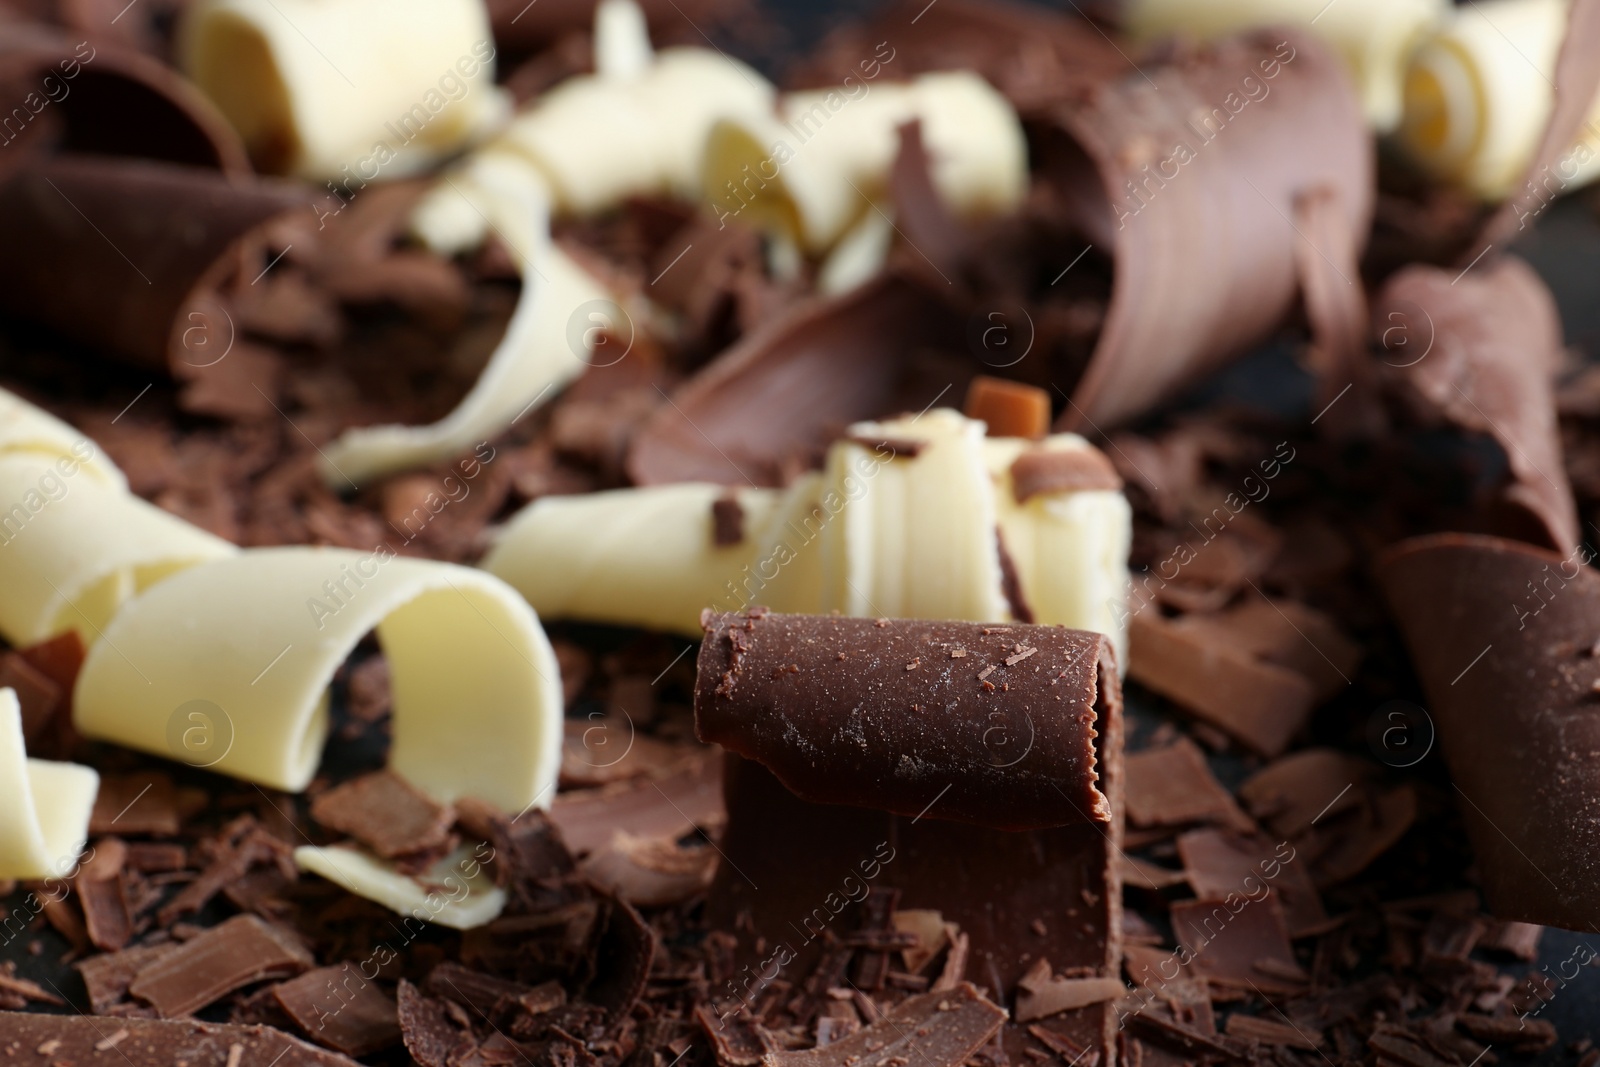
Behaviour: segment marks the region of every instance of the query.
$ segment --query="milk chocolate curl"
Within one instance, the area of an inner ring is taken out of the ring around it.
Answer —
[[[928,816],[1008,831],[1111,822],[1112,806],[1098,785],[1096,724],[1117,713],[1121,698],[1110,641],[1102,635],[1053,627],[772,614],[758,608],[747,613],[705,614],[694,706],[699,737],[766,765],[794,794],[807,801],[868,807],[901,815]]]
[[[31,250],[27,256],[0,256],[0,308],[18,317],[44,324],[75,340],[155,370],[177,372],[188,378],[222,361],[239,327],[211,295],[236,269],[237,259],[227,254],[255,228],[305,202],[304,195],[291,188],[256,182],[238,184],[210,170],[151,162],[84,156],[61,156],[23,170],[0,189],[0,247]]]
[[[1493,519],[1499,533],[1569,553],[1578,543],[1579,523],[1562,456],[1552,383],[1562,361],[1562,329],[1553,297],[1538,275],[1523,260],[1507,257],[1461,275],[1418,264],[1402,270],[1385,285],[1374,302],[1374,329],[1385,348],[1386,384],[1429,422],[1443,421],[1467,431],[1491,436],[1505,452],[1511,481],[1500,493]]]
[[[1051,112],[1051,129],[1040,131],[1038,164],[1096,247],[1110,250],[1116,273],[1111,302],[1092,358],[1057,426],[1065,430],[1126,420],[1173,396],[1181,387],[1255,346],[1283,324],[1301,292],[1295,219],[1298,199],[1312,194],[1331,198],[1346,239],[1318,245],[1313,254],[1350,288],[1361,286],[1355,260],[1364,245],[1373,202],[1373,155],[1359,102],[1339,60],[1323,42],[1300,30],[1275,28],[1196,49],[1105,85],[1082,102],[1065,104]]]
[[[1441,533],[1401,543],[1379,561],[1378,576],[1424,687],[1491,910],[1499,918],[1591,930],[1600,908],[1600,776],[1592,753],[1600,749],[1600,722],[1594,712],[1600,660],[1593,652],[1600,636],[1600,575],[1585,565],[1595,554],[1584,547],[1566,556],[1491,537]]]
[[[0,36],[0,90],[4,90],[6,111],[0,114],[0,179],[40,154],[56,150],[147,158],[218,169],[231,174],[249,173],[250,165],[241,141],[218,111],[193,86],[159,61],[134,51],[117,47],[98,35],[91,40],[69,35],[52,26],[7,22]]]

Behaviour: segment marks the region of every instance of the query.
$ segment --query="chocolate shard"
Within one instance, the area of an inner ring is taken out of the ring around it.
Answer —
[[[250,167],[241,139],[208,99],[169,66],[133,50],[113,45],[100,35],[89,41],[44,24],[8,21],[0,40],[0,80],[16,107],[32,115],[20,128],[8,111],[5,151],[0,153],[0,180],[17,167],[55,150],[152,159],[219,170],[231,175],[249,175]],[[45,101],[47,76],[61,96]],[[37,111],[24,100],[31,92],[41,103]]]
[[[1592,817],[1600,785],[1591,752],[1600,747],[1600,722],[1594,717],[1595,683],[1600,677],[1600,659],[1589,653],[1600,633],[1600,575],[1586,565],[1593,555],[1582,547],[1568,557],[1494,537],[1441,533],[1400,543],[1379,560],[1377,575],[1423,686],[1492,913],[1502,919],[1587,930],[1600,908],[1600,890],[1590,875],[1600,851],[1600,827]]]
[[[1041,168],[1095,246],[1110,251],[1116,271],[1112,299],[1093,355],[1056,425],[1062,429],[1119,423],[1147,410],[1201,375],[1250,350],[1281,326],[1302,293],[1296,251],[1302,238],[1291,224],[1300,197],[1317,189],[1333,199],[1341,240],[1320,249],[1324,256],[1354,259],[1364,244],[1373,204],[1373,154],[1359,103],[1338,57],[1321,41],[1300,29],[1262,30],[1178,53],[1166,64],[1148,63],[1053,111],[1038,133]],[[1248,75],[1270,90],[1259,100],[1246,100],[1238,81]],[[1359,290],[1357,263],[1335,261],[1332,268]]]
[[[1178,941],[1191,962],[1185,965],[1189,973],[1223,989],[1248,990],[1253,987],[1268,994],[1303,992],[1309,980],[1295,958],[1278,900],[1269,893],[1257,898],[1241,898],[1231,901],[1184,901],[1171,906],[1172,925]]]
[[[97,954],[74,964],[84,982],[89,998],[91,1011],[98,1015],[108,1014],[110,1009],[123,1001],[134,978],[149,964],[178,949],[175,942],[145,946],[136,946],[119,951]]]
[[[969,982],[962,982],[952,990],[927,993],[907,998],[870,1026],[821,1048],[801,1052],[775,1051],[763,1056],[764,1067],[897,1067],[914,1061],[934,1067],[960,1067],[998,1032],[1008,1017],[1005,1009],[992,1003]]]
[[[308,194],[290,185],[232,181],[211,170],[142,161],[65,155],[23,169],[0,189],[0,246],[37,249],[34,257],[0,256],[0,308],[21,318],[41,323],[84,344],[155,370],[181,372],[190,380],[228,364],[221,355],[236,338],[235,326],[211,292],[238,270],[240,259],[228,254],[251,230],[307,201]]]
[[[347,962],[339,965],[319,968],[273,987],[272,994],[281,1008],[308,1037],[321,1044],[350,1056],[364,1056],[391,1046],[402,1040],[395,999],[364,974],[358,965]]]
[[[1033,829],[1112,820],[1111,804],[1097,785],[1096,728],[1120,703],[1121,695],[1108,638],[1066,628],[773,614],[758,608],[748,613],[705,614],[695,697],[698,736],[767,765],[795,795],[814,802],[866,806],[910,816],[926,815],[1008,830]]]
[[[1096,490],[1120,491],[1123,487],[1123,481],[1105,454],[1094,448],[1075,449],[1031,449],[1023,452],[1010,466],[1014,498],[1020,504],[1039,494]]]
[[[1247,833],[1254,828],[1254,824],[1212,774],[1203,754],[1195,743],[1182,735],[1175,743],[1160,748],[1131,753],[1126,757],[1127,813],[1130,824],[1145,827],[1173,827],[1195,822],[1215,822]]]
[[[117,1062],[125,1062],[132,1067],[171,1067],[182,1062],[195,1067],[230,1063],[275,1064],[279,1067],[357,1067],[356,1061],[305,1042],[269,1026],[239,1026],[183,1020],[166,1021],[127,1017],[109,1020],[82,1015],[52,1015],[0,1012],[0,1056],[21,1063],[23,1055],[43,1062],[86,1065],[107,1062],[114,1049]],[[41,1047],[52,1051],[40,1055]]]
[[[1539,276],[1523,261],[1510,255],[1462,274],[1416,264],[1397,273],[1374,300],[1374,321],[1379,340],[1387,347],[1385,382],[1425,422],[1446,422],[1463,430],[1492,437],[1504,451],[1511,476],[1492,518],[1495,532],[1569,554],[1579,542],[1578,517],[1562,457],[1553,381],[1563,362],[1562,329],[1554,298]]]
[[[791,474],[818,465],[827,444],[849,424],[903,410],[919,411],[949,388],[962,389],[974,370],[965,354],[942,359],[933,354],[964,330],[960,317],[936,295],[902,280],[884,276],[843,296],[800,306],[740,341],[673,394],[635,434],[627,458],[627,474],[639,486],[686,481],[779,486]]]
[[[699,826],[713,828],[726,820],[721,791],[721,761],[713,754],[700,752],[657,775],[642,777],[595,789],[559,793],[551,807],[548,818],[559,832],[562,842],[575,853],[591,852],[608,846],[618,831],[642,838],[675,839]]]
[[[313,801],[310,809],[311,817],[324,826],[348,834],[385,858],[438,849],[448,843],[455,814],[450,806],[437,803],[392,771],[384,770],[351,780],[320,795]]]
[[[164,1019],[190,1014],[234,991],[263,980],[297,975],[313,967],[315,960],[293,934],[273,926],[252,915],[240,915],[210,929],[144,967],[129,986],[130,994],[154,1007]]]

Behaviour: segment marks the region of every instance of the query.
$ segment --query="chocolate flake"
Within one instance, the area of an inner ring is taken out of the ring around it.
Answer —
[[[272,988],[272,994],[285,1013],[313,1040],[350,1056],[364,1056],[400,1042],[401,1034],[395,999],[362,973],[355,964],[349,962],[310,971]]]
[[[959,1067],[995,1035],[1008,1017],[1005,1011],[985,998],[972,984],[963,982],[953,989],[914,996],[893,1007],[879,1022],[824,1047],[802,1052],[777,1051],[768,1053],[763,1060],[766,1067],[900,1067],[913,1062],[935,1067]]]
[[[105,1021],[82,1015],[53,1015],[0,1012],[0,1055],[10,1057],[23,1048],[50,1057],[50,1064],[100,1064],[109,1060],[95,1052],[117,1031],[125,1035],[114,1043],[118,1058],[138,1067],[165,1067],[242,1062],[247,1055],[252,1064],[275,1064],[279,1067],[356,1067],[355,1061],[312,1045],[267,1026],[240,1026],[182,1020],[119,1019],[114,1027],[108,1027]]]
[[[745,512],[737,497],[730,493],[714,500],[712,505],[713,543],[720,548],[742,543],[745,538]]]
[[[390,770],[382,770],[349,781],[316,797],[310,808],[311,817],[323,826],[348,834],[366,845],[380,857],[390,858],[410,853],[433,851],[447,844],[456,815],[451,807],[439,804]]]
[[[242,915],[210,929],[142,968],[129,987],[130,994],[154,1007],[164,1019],[191,1013],[234,991],[263,980],[299,974],[313,966],[315,961],[295,936],[252,915]]]
[[[1121,491],[1124,482],[1106,455],[1097,449],[1086,447],[1072,449],[1036,448],[1023,452],[1010,466],[1013,497],[1018,504],[1024,504],[1035,495],[1091,491]]]

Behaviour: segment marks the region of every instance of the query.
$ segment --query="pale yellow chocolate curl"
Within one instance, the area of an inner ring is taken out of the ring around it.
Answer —
[[[25,754],[20,709],[15,691],[0,688],[0,879],[35,879],[70,877],[76,870],[87,839],[89,822],[99,784],[98,774],[88,767],[70,763],[28,759]]]
[[[482,864],[494,853],[485,845],[462,845],[415,877],[401,872],[392,864],[351,846],[299,847],[293,852],[296,865],[302,870],[317,874],[351,892],[408,917],[460,930],[483,926],[499,916],[507,900],[505,891],[497,886]]]
[[[335,179],[355,193],[370,180],[417,172],[479,138],[504,120],[510,108],[504,93],[494,85],[494,42],[483,0],[201,0],[186,14],[178,40],[179,63],[238,130],[260,166],[313,179]]]
[[[1553,107],[1553,84],[1557,57],[1567,26],[1568,0],[1484,0],[1456,9],[1455,18],[1414,52],[1405,76],[1404,115],[1397,137],[1409,156],[1434,176],[1493,202],[1511,196],[1527,170]],[[1600,176],[1600,106],[1594,106],[1577,142],[1536,182],[1554,187],[1540,192],[1543,198],[1581,186]]]
[[[78,463],[75,458],[13,453],[0,458],[0,634],[15,645],[29,645],[75,629],[87,645],[92,644],[126,600],[181,569],[236,553],[236,547],[128,493],[120,482],[106,482],[96,466]]]
[[[124,607],[89,652],[76,688],[74,715],[80,733],[288,791],[303,791],[315,773],[327,732],[327,690],[334,673],[365,634],[375,630],[389,665],[394,705],[391,767],[441,802],[473,796],[513,813],[551,800],[560,759],[562,698],[556,659],[532,609],[510,587],[481,571],[443,563],[395,557],[392,552],[294,547],[252,550],[174,575]]]
[[[784,95],[775,114],[720,122],[710,134],[702,177],[702,193],[720,219],[733,219],[787,234],[812,254],[826,251],[871,210],[872,199],[883,198],[899,144],[898,127],[919,119],[936,192],[954,213],[969,216],[1007,213],[1019,205],[1028,187],[1027,148],[1021,124],[1013,108],[999,92],[974,73],[959,71],[924,74],[908,82],[858,82],[852,87],[800,92]]]
[[[63,475],[80,464],[86,473],[118,488],[126,488],[126,478],[120,470],[89,438],[59,419],[4,389],[0,389],[0,455],[19,453],[35,453],[52,459],[69,461],[67,467],[57,469]]]
[[[1143,44],[1174,34],[1209,40],[1253,28],[1276,25],[1305,25],[1335,49],[1352,75],[1368,123],[1381,134],[1393,130],[1401,120],[1403,76],[1408,59],[1421,40],[1446,21],[1452,8],[1448,0],[1335,0],[1331,3],[1297,0],[1130,0],[1122,10],[1127,31]]]
[[[385,425],[352,429],[323,449],[319,461],[322,478],[334,489],[350,489],[380,475],[452,458],[505,431],[515,421],[590,366],[601,328],[621,337],[632,336],[632,321],[609,297],[609,292],[550,240],[547,191],[539,174],[524,162],[497,152],[482,154],[460,174],[440,184],[428,206],[439,243],[481,238],[481,233],[456,234],[450,227],[477,219],[501,237],[523,276],[523,289],[507,330],[472,390],[446,418],[428,426]],[[456,204],[464,208],[464,215],[447,216]]]

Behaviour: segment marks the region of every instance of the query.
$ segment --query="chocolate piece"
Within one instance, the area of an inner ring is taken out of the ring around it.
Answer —
[[[80,865],[73,887],[83,910],[87,935],[95,947],[108,951],[115,951],[125,946],[133,935],[133,921],[123,875],[128,856],[125,844],[117,838],[108,837],[96,842],[92,856]]]
[[[626,1018],[643,992],[656,951],[656,935],[630,903],[600,893],[601,910],[595,924],[595,938],[591,945],[590,955],[594,965],[594,976],[583,991],[584,999],[604,1009],[610,1024],[614,1025]]]
[[[1121,700],[1108,638],[1058,627],[1010,626],[774,614],[758,610],[702,617],[706,631],[697,665],[696,724],[699,737],[766,764],[798,796],[815,802],[867,805],[910,817],[925,815],[1014,831],[1111,820],[1111,803],[1097,787],[1096,727]],[[1007,733],[1024,740],[1020,746],[1005,744]]]
[[[1177,845],[1189,882],[1200,900],[1222,900],[1252,897],[1269,890],[1281,905],[1290,936],[1300,936],[1323,926],[1329,919],[1303,860],[1299,860],[1298,850],[1286,841],[1275,842],[1258,834],[1227,833],[1213,829],[1198,829],[1178,836]]]
[[[1562,331],[1553,296],[1537,274],[1522,260],[1507,256],[1459,275],[1427,266],[1411,266],[1394,275],[1374,300],[1374,324],[1379,338],[1391,351],[1386,382],[1429,422],[1445,421],[1463,430],[1493,437],[1505,454],[1511,477],[1501,496],[1496,532],[1570,554],[1579,541],[1578,517],[1563,462],[1552,380],[1563,364]]]
[[[1279,903],[1270,893],[1258,898],[1236,897],[1232,902],[1195,900],[1175,903],[1170,911],[1176,939],[1192,962],[1187,964],[1191,974],[1223,988],[1249,990],[1252,986],[1270,994],[1303,991],[1308,980],[1294,956]]]
[[[384,858],[435,850],[448,844],[456,815],[450,806],[437,803],[391,771],[384,770],[356,778],[318,796],[311,804],[310,816],[324,826],[350,835]]]
[[[960,319],[940,298],[904,281],[882,277],[845,295],[798,307],[743,339],[683,386],[637,431],[628,453],[627,472],[636,485],[697,481],[731,484],[783,485],[789,472],[816,465],[829,441],[847,424],[901,410],[919,411],[949,388],[961,389],[973,371],[967,358],[935,359],[929,351],[963,335]]]
[[[110,156],[131,156],[217,169],[232,175],[246,175],[251,170],[241,140],[217,110],[193,85],[163,63],[95,37],[92,41],[62,33],[57,27],[8,21],[0,45],[0,85],[5,87],[9,107],[30,116],[20,127],[10,109],[0,159],[0,179],[19,166],[54,148]]]
[[[591,854],[579,867],[588,880],[636,906],[657,907],[680,903],[703,891],[710,885],[719,857],[710,847],[683,846],[672,840],[636,838],[626,833],[617,833],[605,847]]]
[[[90,833],[149,834],[172,836],[179,832],[181,820],[177,805],[177,794],[170,776],[162,772],[136,772],[128,774],[108,774],[102,776],[90,823]]]
[[[61,702],[62,690],[54,681],[35,667],[18,652],[7,652],[0,656],[0,688],[11,688],[16,692],[21,714],[22,731],[25,742],[31,742],[41,736],[50,725]]]
[[[1331,196],[1344,238],[1319,252],[1338,259],[1331,265],[1347,286],[1361,286],[1354,255],[1362,247],[1372,211],[1373,156],[1360,106],[1338,58],[1319,40],[1303,30],[1284,28],[1252,33],[1181,52],[1167,64],[1147,64],[1052,112],[1040,146],[1041,167],[1093,244],[1112,253],[1115,273],[1113,295],[1093,356],[1056,425],[1063,430],[1126,421],[1263,340],[1279,327],[1300,296],[1297,245],[1304,239],[1290,223],[1302,195]],[[1248,100],[1241,77],[1267,88],[1265,94]]]
[[[1041,957],[1031,972],[1018,982],[1016,1022],[1024,1023],[1119,998],[1127,991],[1121,980],[1113,977],[1065,978],[1053,976],[1048,960]]]
[[[1171,745],[1128,754],[1125,765],[1127,788],[1127,814],[1130,822],[1140,827],[1177,826],[1198,821],[1212,821],[1246,832],[1254,829],[1254,825],[1212,774],[1203,754],[1189,737],[1182,736]]]
[[[261,182],[237,183],[209,170],[130,160],[67,155],[23,169],[0,189],[0,246],[38,249],[37,256],[0,256],[0,307],[16,316],[47,325],[80,342],[156,370],[176,372],[193,382],[230,365],[223,357],[239,329],[211,293],[241,269],[241,257],[233,253],[251,230],[303,203],[308,195],[292,187]]]
[[[279,1067],[358,1067],[353,1060],[309,1044],[271,1027],[228,1025],[187,1020],[168,1021],[137,1018],[99,1019],[83,1015],[52,1015],[0,1012],[0,1056],[20,1062],[24,1055],[55,1063],[87,1065],[111,1062],[110,1051],[133,1067],[172,1067],[176,1065],[275,1064]]]
[[[962,414],[985,422],[987,436],[996,437],[1042,438],[1050,431],[1051,403],[1049,394],[1044,389],[980,374],[969,383]]]
[[[1100,490],[1121,491],[1123,481],[1105,454],[1096,449],[1087,447],[1079,449],[1031,449],[1020,454],[1010,467],[1014,499],[1019,505],[1038,494]]]
[[[425,996],[403,978],[398,985],[397,1012],[406,1050],[421,1067],[444,1067],[477,1049],[466,1012],[457,1005]]]
[[[558,794],[550,809],[549,820],[557,828],[566,847],[576,853],[590,852],[608,844],[616,832],[625,832],[637,837],[674,839],[699,826],[715,826],[725,819],[721,790],[721,760],[705,752],[661,775],[644,777],[597,789]]]
[[[163,1018],[189,1014],[236,990],[262,980],[300,974],[316,962],[294,936],[251,915],[241,915],[208,930],[142,969],[129,987],[130,994],[152,1005]]]
[[[713,542],[718,546],[729,546],[741,543],[745,537],[745,514],[736,496],[729,495],[717,498],[712,504],[713,532]]]
[[[395,1000],[349,962],[316,969],[273,987],[273,996],[284,1011],[311,1039],[350,1056],[363,1056],[386,1048],[400,1041],[401,1033]]]
[[[963,982],[952,990],[926,993],[901,1002],[870,1026],[821,1048],[800,1052],[774,1051],[762,1058],[766,1067],[897,1067],[914,1061],[934,1067],[959,1067],[997,1033],[1007,1018],[1007,1012],[987,999],[971,983]]]
[[[1593,817],[1600,790],[1590,752],[1600,746],[1593,709],[1600,660],[1588,654],[1600,630],[1600,575],[1582,563],[1591,558],[1586,549],[1567,557],[1498,538],[1442,533],[1401,543],[1380,559],[1377,575],[1423,685],[1492,913],[1498,918],[1588,930],[1600,904],[1592,869],[1600,852],[1600,829]]]
[[[1176,621],[1164,619],[1154,608],[1137,613],[1130,622],[1130,677],[1176,703],[1258,752],[1271,757],[1282,753],[1309,717],[1316,695],[1311,683],[1297,672],[1251,658],[1207,627],[1209,617],[1195,614]]]
[[[124,1000],[130,984],[140,971],[150,964],[178,948],[177,944],[168,943],[143,946],[136,946],[116,952],[101,953],[80,961],[74,965],[80,973],[89,996],[91,1012],[98,1015],[107,1015],[110,1009]]]

